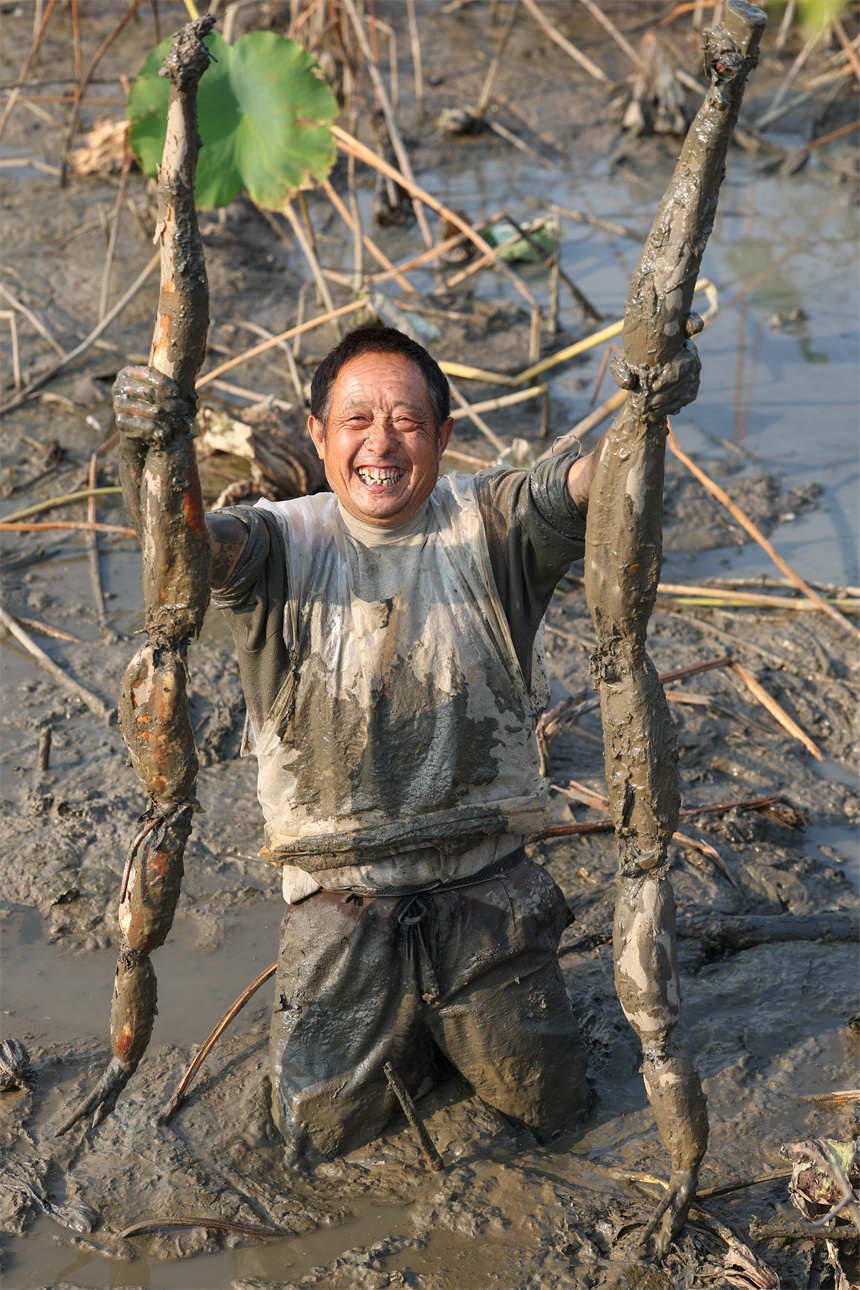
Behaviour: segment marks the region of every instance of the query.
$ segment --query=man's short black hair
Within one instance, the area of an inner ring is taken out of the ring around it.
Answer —
[[[447,379],[436,361],[423,346],[395,328],[375,326],[365,326],[350,331],[319,365],[312,380],[310,407],[312,416],[326,426],[331,407],[334,383],[342,367],[353,358],[368,353],[395,353],[403,355],[415,363],[424,376],[432,409],[435,417],[437,436],[450,411],[450,391]]]

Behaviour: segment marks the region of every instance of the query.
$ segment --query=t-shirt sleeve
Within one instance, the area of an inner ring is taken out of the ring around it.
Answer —
[[[250,721],[255,730],[261,727],[272,707],[289,665],[289,656],[283,633],[284,608],[287,596],[285,551],[280,527],[265,512],[252,507],[239,506],[221,509],[217,514],[229,514],[240,520],[248,528],[248,539],[245,548],[227,582],[213,593],[212,604],[223,612],[233,634]]]
[[[499,470],[476,475],[477,496],[486,532],[491,563],[496,584],[511,629],[514,645],[526,678],[530,678],[533,640],[557,584],[574,560],[584,556],[586,518],[571,499],[566,486],[567,474],[576,456],[565,453],[540,463],[530,470]]]

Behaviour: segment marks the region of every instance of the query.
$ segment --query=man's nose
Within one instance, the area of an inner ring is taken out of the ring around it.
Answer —
[[[399,446],[400,440],[392,420],[387,416],[382,415],[376,417],[369,429],[366,440],[367,445],[379,456],[389,455]]]

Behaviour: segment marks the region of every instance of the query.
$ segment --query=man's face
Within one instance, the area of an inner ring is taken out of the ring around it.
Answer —
[[[354,357],[342,367],[334,383],[327,427],[311,415],[308,428],[323,464],[329,484],[345,509],[357,519],[382,527],[399,525],[409,519],[431,493],[438,479],[439,463],[454,425],[449,417],[438,435],[425,379],[417,365],[400,353],[371,352]]]

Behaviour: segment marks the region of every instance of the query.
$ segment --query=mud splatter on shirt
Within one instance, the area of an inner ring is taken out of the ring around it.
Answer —
[[[525,470],[442,477],[424,507],[403,526],[383,531],[349,517],[331,494],[231,510],[250,528],[244,556],[214,602],[227,613],[237,646],[248,708],[244,751],[259,758],[258,788],[270,857],[285,866],[285,896],[294,902],[322,886],[366,890],[427,885],[471,874],[515,849],[538,825],[547,790],[539,772],[534,726],[547,698],[540,623],[557,580],[583,550],[585,523],[566,492],[568,456]]]

